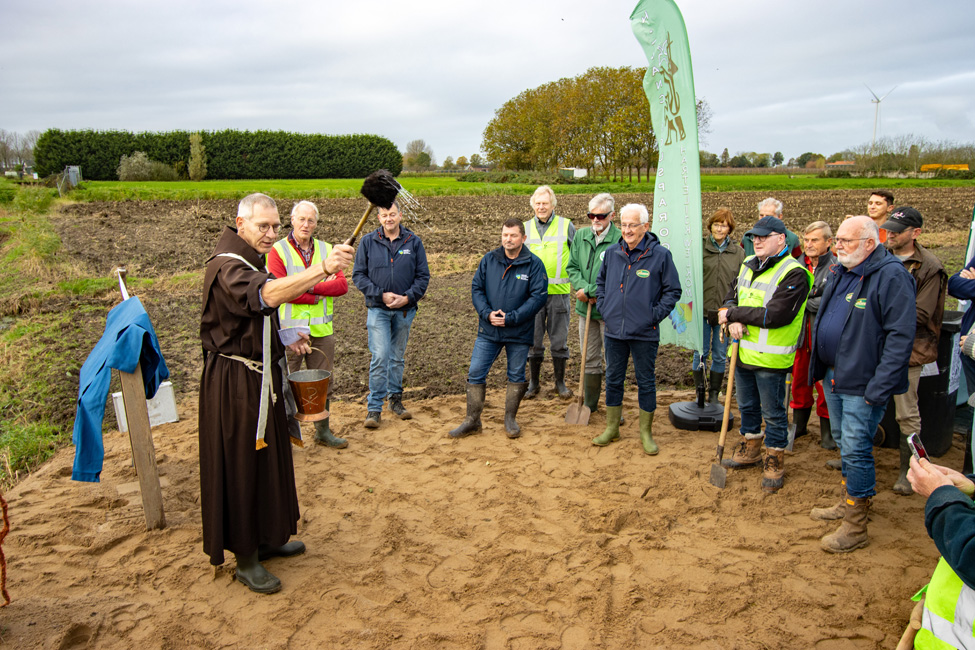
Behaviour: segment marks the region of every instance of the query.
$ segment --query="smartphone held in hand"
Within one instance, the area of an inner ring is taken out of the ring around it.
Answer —
[[[907,437],[907,442],[917,460],[924,459],[928,459],[928,455],[921,441],[919,433],[913,433]]]

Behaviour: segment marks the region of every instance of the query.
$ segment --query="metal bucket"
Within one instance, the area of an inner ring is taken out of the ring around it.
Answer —
[[[294,396],[297,409],[295,419],[304,422],[314,422],[329,418],[329,413],[326,409],[326,402],[331,373],[320,369],[307,369],[291,373],[287,376]]]

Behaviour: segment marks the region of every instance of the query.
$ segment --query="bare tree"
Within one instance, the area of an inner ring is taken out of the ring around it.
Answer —
[[[404,168],[415,171],[427,169],[435,164],[432,148],[422,139],[419,139],[408,142],[404,156]]]

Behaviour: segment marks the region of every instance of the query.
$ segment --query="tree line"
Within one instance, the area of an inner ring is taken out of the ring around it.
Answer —
[[[634,169],[640,181],[642,170],[655,167],[658,155],[657,140],[651,125],[650,107],[642,86],[646,68],[621,68],[595,67],[576,77],[565,78],[524,91],[500,107],[483,132],[482,149],[492,163],[503,169],[540,171],[564,167],[586,168],[591,176],[598,170],[615,179],[627,174],[632,178]],[[697,117],[699,136],[703,138],[709,131],[711,112],[706,100],[697,101]]]
[[[375,135],[342,135],[302,134],[279,131],[224,131],[200,132],[198,146],[205,150],[205,174],[209,179],[362,178],[383,167],[396,175],[402,170],[402,156],[391,140]],[[191,133],[184,131],[157,133],[132,133],[124,131],[62,130],[50,129],[41,134],[34,149],[36,170],[42,177],[59,172],[69,165],[81,165],[83,177],[90,180],[116,180],[122,157],[143,151],[149,160],[172,166],[179,177],[189,177],[191,169]]]
[[[33,129],[25,134],[21,134],[17,132],[0,129],[0,170],[4,171],[11,170],[21,170],[26,166],[32,166],[34,162],[34,148],[41,132]]]

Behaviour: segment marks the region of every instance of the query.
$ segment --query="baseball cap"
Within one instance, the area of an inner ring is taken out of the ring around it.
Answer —
[[[880,227],[889,231],[896,233],[902,232],[909,228],[919,228],[923,227],[923,217],[914,207],[904,206],[895,209],[884,223]]]
[[[786,230],[785,226],[782,220],[772,216],[766,216],[757,221],[753,227],[744,234],[763,237],[772,234],[785,234]]]

